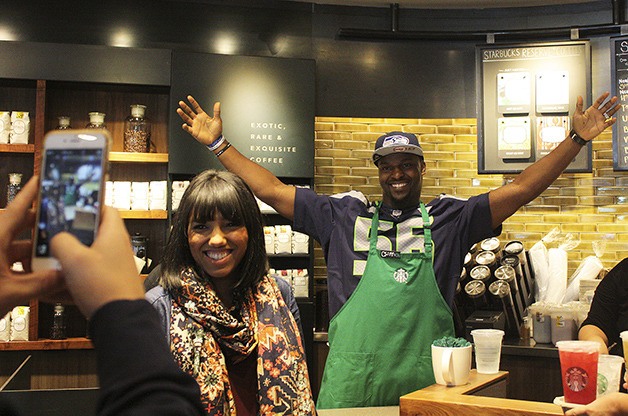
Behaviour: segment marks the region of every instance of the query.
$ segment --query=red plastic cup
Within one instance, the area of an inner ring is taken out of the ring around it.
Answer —
[[[565,402],[575,404],[588,404],[596,399],[597,389],[597,380],[599,348],[599,344],[591,341],[558,341],[557,345],[559,353],[561,368],[564,399]]]

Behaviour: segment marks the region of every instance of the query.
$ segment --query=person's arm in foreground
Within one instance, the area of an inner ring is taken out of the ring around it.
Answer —
[[[285,184],[269,171],[263,167],[251,161],[232,146],[226,149],[227,141],[216,147],[213,152],[220,155],[218,159],[226,169],[238,175],[249,185],[256,196],[272,207],[281,215],[289,219],[293,219],[294,211],[294,203],[296,191],[294,186]],[[209,116],[192,96],[188,96],[189,105],[180,100],[177,112],[184,122],[182,128],[199,142],[205,145],[212,145],[222,134],[222,121],[220,117],[220,102],[215,102],[213,109],[213,117]]]
[[[600,354],[608,354],[608,340],[605,333],[601,329],[594,325],[585,325],[578,331],[578,339],[588,341],[594,341],[600,344],[599,348]]]
[[[585,406],[580,406],[566,412],[565,415],[570,416],[582,415],[595,416],[623,416],[628,415],[628,394],[619,392],[607,395],[597,399],[591,403]]]
[[[552,184],[581,150],[583,146],[575,142],[571,138],[567,137],[550,153],[532,165],[528,167],[511,182],[489,193],[489,200],[492,216],[492,224],[494,229],[518,210],[522,206],[533,200]],[[583,111],[583,98],[578,96],[577,107],[572,119],[572,128],[583,140],[591,141],[607,128],[614,124],[617,118],[611,117],[618,111],[617,96],[606,101],[610,93],[604,93],[585,111]]]
[[[72,236],[62,232],[51,240],[52,253],[60,260],[63,269],[61,273],[53,271],[21,274],[10,272],[12,261],[20,260],[29,265],[30,246],[28,242],[13,241],[18,231],[32,227],[34,216],[29,210],[37,193],[37,179],[28,182],[0,218],[0,304],[5,311],[32,298],[52,300],[69,293],[81,311],[91,322],[91,331],[97,354],[101,394],[98,410],[99,415],[153,414],[166,415],[203,415],[198,386],[192,378],[181,371],[173,361],[154,310],[144,299],[144,293],[133,262],[129,236],[117,212],[105,207],[97,238],[91,248],[85,247]],[[16,288],[20,283],[24,287]]]

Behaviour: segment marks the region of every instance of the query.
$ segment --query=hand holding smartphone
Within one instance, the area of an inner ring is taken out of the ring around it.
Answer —
[[[107,173],[109,144],[111,140],[109,133],[105,130],[58,130],[47,133],[45,138],[40,177],[35,238],[32,263],[33,270],[60,268],[58,261],[50,255],[50,239],[58,233],[64,231],[73,234],[84,244],[89,246],[93,243],[100,221],[104,188]]]

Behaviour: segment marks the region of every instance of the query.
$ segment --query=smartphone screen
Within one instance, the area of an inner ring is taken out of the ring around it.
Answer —
[[[51,257],[49,241],[58,233],[64,231],[72,233],[84,244],[89,246],[93,243],[99,223],[104,178],[106,174],[104,170],[107,150],[106,137],[91,133],[84,135],[87,139],[76,133],[57,133],[47,138],[43,154],[37,224],[35,236],[33,267],[36,267],[37,260]],[[40,262],[39,266],[52,265]]]

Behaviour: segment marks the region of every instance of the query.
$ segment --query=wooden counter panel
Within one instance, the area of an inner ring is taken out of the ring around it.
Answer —
[[[495,387],[505,395],[499,385],[507,383],[508,372],[502,372],[492,375],[478,374],[474,368],[471,373],[470,382],[463,386],[449,387],[438,385],[433,385],[401,397],[400,402],[400,416],[432,415],[471,416],[483,415],[512,416],[563,415],[562,409],[558,406],[551,403],[536,402],[481,396],[486,391],[494,391]]]

